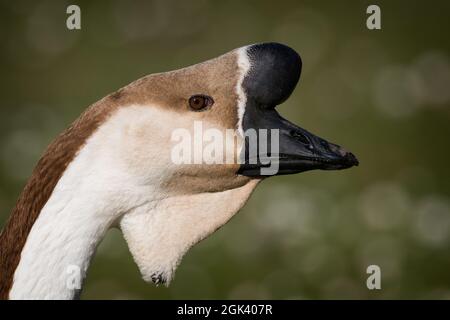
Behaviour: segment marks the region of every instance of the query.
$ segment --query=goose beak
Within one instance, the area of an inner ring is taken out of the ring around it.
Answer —
[[[267,150],[271,151],[263,154],[258,153],[256,158],[252,155],[251,140],[246,138],[246,144],[243,164],[242,164],[238,173],[249,176],[274,175],[292,174],[316,169],[327,170],[338,170],[360,165],[354,154],[339,146],[313,134],[281,117],[275,110],[271,110],[257,116],[252,117],[253,121],[252,127],[256,129],[255,132],[261,132],[261,129],[266,129],[267,134],[263,136],[257,135],[257,145],[267,144]],[[274,167],[275,164],[276,171],[266,170],[267,174],[261,174],[261,168]],[[274,129],[278,132],[274,135]]]
[[[250,176],[279,175],[297,173],[315,169],[328,170],[346,169],[360,164],[354,154],[339,146],[315,135],[281,117],[275,109],[277,105],[285,101],[294,89],[300,77],[302,63],[300,57],[292,48],[276,43],[267,43],[250,46],[247,51],[251,66],[250,72],[244,77],[243,86],[247,96],[247,101],[243,121],[244,133],[253,130],[255,139],[251,140],[251,135],[245,134],[245,146],[241,159],[240,174]],[[260,170],[268,167],[276,168],[274,170]],[[253,152],[255,144],[257,152]]]

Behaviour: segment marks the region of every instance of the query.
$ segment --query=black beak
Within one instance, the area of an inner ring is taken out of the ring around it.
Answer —
[[[345,169],[359,164],[358,160],[352,153],[337,145],[329,142],[315,135],[283,118],[276,112],[275,107],[287,99],[295,87],[299,79],[301,70],[301,60],[299,55],[292,49],[283,45],[275,43],[251,45],[247,50],[251,66],[250,71],[244,79],[243,85],[247,98],[246,106],[242,124],[245,136],[245,147],[241,155],[240,175],[255,176],[290,174],[316,169],[329,170]]]

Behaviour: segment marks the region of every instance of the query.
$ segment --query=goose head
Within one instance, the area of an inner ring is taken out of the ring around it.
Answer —
[[[315,169],[334,170],[348,168],[359,164],[356,157],[345,149],[313,134],[281,117],[275,108],[287,99],[295,88],[300,76],[302,65],[301,57],[292,49],[279,43],[262,43],[239,48],[214,59],[180,70],[150,76],[133,85],[124,96],[137,97],[144,91],[149,102],[144,103],[142,114],[132,121],[133,134],[126,143],[126,157],[130,159],[129,168],[142,168],[143,175],[155,175],[155,168],[165,173],[157,176],[164,198],[158,206],[163,213],[155,209],[153,214],[126,214],[121,221],[121,228],[144,278],[157,283],[169,282],[181,258],[190,247],[226,223],[244,204],[259,181],[269,176],[297,173]],[[196,148],[196,143],[203,139],[212,142],[214,152],[220,154],[219,161],[207,161],[204,156],[209,145]],[[188,161],[177,161],[176,155]]]
[[[239,48],[214,59],[178,70],[146,76],[107,96],[87,109],[74,123],[51,144],[37,166],[0,237],[0,266],[0,292],[2,297],[42,297],[71,298],[78,294],[63,286],[67,265],[78,264],[84,277],[95,248],[110,227],[118,227],[123,233],[133,257],[144,279],[156,283],[169,283],[181,259],[188,249],[223,225],[243,206],[258,183],[266,177],[318,169],[330,170],[347,168],[359,164],[355,156],[344,149],[319,137],[281,117],[275,108],[289,97],[299,80],[302,64],[300,57],[293,49],[279,43],[262,43]]]
[[[260,179],[269,176],[297,173],[314,169],[331,170],[343,169],[358,165],[358,160],[351,152],[312,133],[281,117],[275,108],[289,97],[299,81],[302,65],[301,57],[292,49],[279,43],[262,43],[248,46],[234,50],[217,58],[186,68],[170,72],[151,75],[137,81],[109,96],[117,104],[128,106],[120,108],[123,113],[121,122],[131,114],[139,115],[131,121],[123,142],[123,157],[129,162],[127,166],[130,171],[137,171],[141,178],[154,179],[156,167],[165,173],[158,177],[169,190],[177,189],[182,193],[210,192],[226,190],[244,184],[253,179]],[[264,170],[271,166],[275,170]]]

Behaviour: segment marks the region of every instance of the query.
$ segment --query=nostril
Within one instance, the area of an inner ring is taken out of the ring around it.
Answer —
[[[291,136],[295,138],[302,143],[309,146],[311,143],[307,136],[301,132],[300,131],[292,130],[290,133]]]

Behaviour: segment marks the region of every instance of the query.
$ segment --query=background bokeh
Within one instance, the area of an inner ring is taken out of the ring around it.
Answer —
[[[375,1],[382,9],[382,31],[369,31],[365,26],[368,1],[138,1],[0,1],[0,146],[0,226],[4,223],[33,168],[47,144],[89,105],[109,93],[146,74],[171,70],[202,61],[243,45],[264,41],[282,42],[296,49],[302,55],[304,67],[300,83],[293,95],[279,110],[284,116],[317,134],[346,146],[357,155],[361,163],[359,167],[339,172],[318,171],[269,179],[261,184],[243,210],[223,228],[195,247],[186,255],[170,287],[156,287],[143,282],[119,231],[112,229],[100,246],[88,275],[82,298],[133,298],[154,299],[177,298],[273,298],[277,299],[354,298],[450,298],[450,171],[449,167],[450,107],[450,42],[448,38],[450,1]],[[70,31],[65,28],[66,6],[77,3],[82,9],[82,31]],[[380,265],[382,272],[382,290],[369,291],[366,287],[366,267],[371,264]]]

